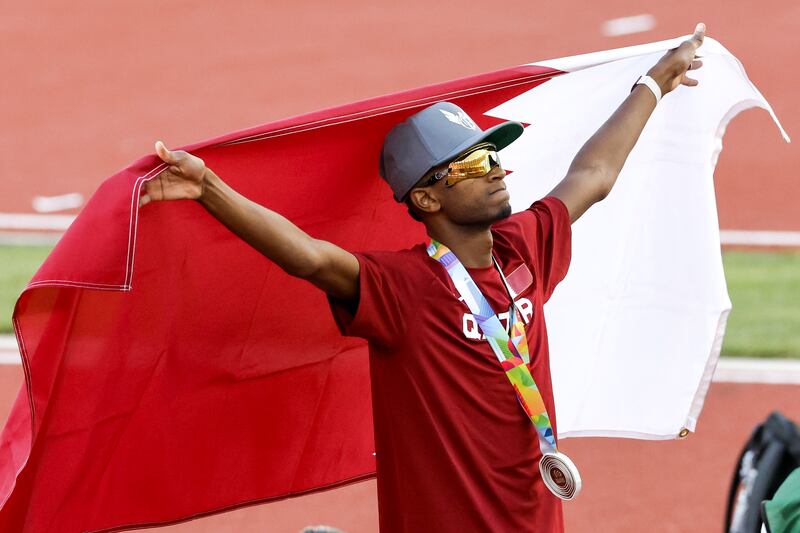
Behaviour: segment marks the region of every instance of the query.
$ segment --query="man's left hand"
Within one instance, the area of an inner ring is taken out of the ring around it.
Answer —
[[[676,48],[669,51],[648,71],[648,75],[658,83],[664,95],[681,85],[696,86],[698,81],[687,76],[687,70],[696,70],[702,66],[702,61],[695,57],[697,49],[702,45],[706,29],[705,24],[699,22],[692,37],[683,42]]]

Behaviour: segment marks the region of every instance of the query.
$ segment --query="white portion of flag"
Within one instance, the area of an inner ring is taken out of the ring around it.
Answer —
[[[573,253],[570,271],[546,307],[559,434],[670,438],[685,428],[693,430],[718,358],[730,305],[722,266],[713,181],[714,168],[727,122],[740,111],[755,106],[772,110],[747,78],[739,62],[717,42],[708,38],[702,49],[704,68],[690,74],[701,82],[697,88],[680,87],[661,101],[625,166],[611,195],[588,211],[573,227]],[[628,95],[635,80],[680,39],[546,62],[550,66],[569,71],[489,111],[490,116],[530,123],[521,138],[503,151],[504,166],[515,171],[508,182],[515,211],[526,208],[532,201],[547,194],[562,178],[576,152]]]

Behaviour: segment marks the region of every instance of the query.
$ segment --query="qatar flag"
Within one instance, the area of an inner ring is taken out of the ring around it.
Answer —
[[[104,181],[17,301],[13,320],[26,378],[0,440],[0,531],[97,531],[163,523],[345,484],[375,476],[367,349],[363,340],[340,337],[321,291],[282,272],[218,223],[196,201],[158,202],[137,208],[141,185],[165,167],[150,154]],[[738,112],[754,105],[772,111],[735,58],[717,42],[706,37],[698,88],[680,87],[661,101],[630,157],[612,194],[574,224],[572,269],[547,306],[556,405],[561,434],[674,438],[683,428],[693,431],[719,352],[730,305],[723,276],[712,176],[726,123]],[[309,234],[354,251],[405,248],[425,240],[424,227],[412,220],[377,174],[382,137],[394,125],[434,102],[448,100],[461,106],[484,128],[512,118],[528,125],[522,137],[502,152],[515,211],[547,193],[562,177],[578,148],[627,96],[634,81],[680,39],[516,67],[291,118],[187,146],[242,194],[286,216]]]

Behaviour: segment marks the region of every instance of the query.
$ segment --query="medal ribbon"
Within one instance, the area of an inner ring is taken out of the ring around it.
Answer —
[[[557,451],[551,423],[541,394],[527,365],[530,359],[522,317],[512,300],[508,321],[513,323],[510,336],[486,299],[463,265],[453,252],[441,243],[432,240],[427,249],[429,256],[442,264],[473,315],[481,331],[494,352],[515,392],[520,405],[536,429],[542,454]],[[507,282],[499,266],[492,258],[506,288],[510,292]]]

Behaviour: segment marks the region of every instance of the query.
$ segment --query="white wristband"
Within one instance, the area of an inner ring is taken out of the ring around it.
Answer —
[[[651,91],[654,95],[656,99],[656,105],[662,97],[661,89],[657,82],[654,79],[647,75],[643,75],[638,79],[634,85],[634,89],[638,84],[646,85]]]

